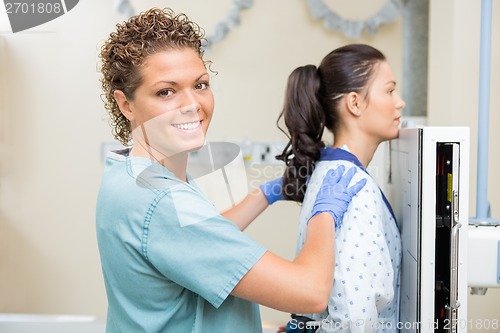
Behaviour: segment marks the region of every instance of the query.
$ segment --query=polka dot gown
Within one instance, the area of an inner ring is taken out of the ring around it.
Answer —
[[[366,177],[367,182],[363,189],[353,198],[343,218],[336,226],[336,262],[334,276],[334,282],[327,310],[320,314],[304,314],[322,323],[319,332],[364,332],[397,332],[399,308],[399,289],[401,254],[401,239],[396,223],[382,197],[381,191],[376,183],[365,171],[358,167],[357,173],[351,181],[351,185]],[[297,251],[301,249],[305,240],[307,225],[317,193],[327,171],[335,168],[342,164],[348,169],[355,164],[343,160],[319,161],[308,183],[308,189],[303,204],[299,220],[299,233]]]

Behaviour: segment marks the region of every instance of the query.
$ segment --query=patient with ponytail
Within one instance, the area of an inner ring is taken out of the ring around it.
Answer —
[[[353,183],[366,178],[367,184],[352,200],[343,218],[335,222],[335,257],[334,280],[328,305],[323,312],[314,314],[295,314],[287,326],[287,332],[299,332],[292,329],[298,318],[310,323],[317,322],[318,332],[397,332],[399,301],[401,250],[400,235],[392,209],[384,194],[366,170],[379,144],[398,137],[400,119],[405,103],[396,91],[396,83],[391,68],[383,54],[372,46],[361,44],[351,44],[336,49],[327,54],[318,66],[308,65],[296,68],[289,76],[286,89],[284,106],[277,123],[285,122],[283,130],[289,138],[288,144],[278,159],[284,160],[286,167],[283,177],[283,194],[286,199],[301,202],[297,251],[301,249],[306,238],[307,224],[320,185],[327,172],[342,165],[347,169],[354,166],[358,171],[352,180]],[[325,131],[333,133],[333,143],[327,145],[323,140]]]

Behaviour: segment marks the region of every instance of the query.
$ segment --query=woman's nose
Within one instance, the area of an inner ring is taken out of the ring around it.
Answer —
[[[399,109],[403,109],[406,105],[405,101],[403,100],[399,94],[397,94],[396,107]]]
[[[180,112],[183,113],[187,113],[191,112],[196,113],[199,109],[199,104],[193,103],[192,104],[184,105],[180,108]]]
[[[188,91],[186,91],[184,95],[185,96],[180,110],[182,113],[193,112],[198,112],[200,108],[200,104],[196,98],[194,92]]]

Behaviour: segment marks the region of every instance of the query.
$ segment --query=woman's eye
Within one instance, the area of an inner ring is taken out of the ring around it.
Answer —
[[[174,93],[169,89],[165,89],[160,91],[156,94],[159,96],[169,96]]]
[[[197,89],[203,90],[208,89],[209,85],[207,82],[200,82],[202,83],[198,83],[196,86]]]

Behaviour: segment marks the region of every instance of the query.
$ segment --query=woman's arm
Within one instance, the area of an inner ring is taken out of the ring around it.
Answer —
[[[268,206],[279,200],[285,200],[281,192],[282,184],[282,177],[264,183],[260,185],[258,189],[254,190],[250,194],[246,196],[244,200],[222,214],[226,218],[234,223],[242,230],[243,230]]]
[[[238,226],[240,230],[244,230],[247,226],[269,206],[269,203],[265,196],[260,188],[257,188],[249,194],[238,204],[222,213],[223,216]]]
[[[278,310],[294,313],[313,313],[322,312],[327,306],[330,293],[333,284],[334,258],[334,245],[335,231],[333,217],[328,213],[320,213],[309,221],[306,241],[301,251],[293,261],[286,260],[268,251],[240,281],[233,290],[231,294]]]
[[[248,272],[240,281],[232,291],[233,295],[270,307],[283,311],[295,313],[313,313],[322,312],[327,306],[330,293],[333,283],[333,276],[335,257],[334,245],[335,233],[335,219],[340,221],[352,198],[364,186],[366,179],[348,188],[348,184],[356,171],[353,167],[343,176],[344,167],[342,166],[334,170],[329,170],[324,179],[317,195],[312,211],[312,217],[308,223],[306,237],[304,245],[294,261],[288,261],[267,251],[263,256]]]

